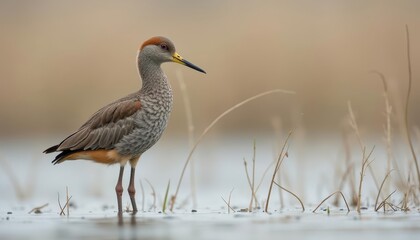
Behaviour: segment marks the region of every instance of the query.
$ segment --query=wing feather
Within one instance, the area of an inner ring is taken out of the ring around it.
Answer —
[[[57,147],[56,151],[64,151],[68,150],[72,151],[83,150],[110,149],[126,135],[132,131],[134,127],[134,120],[133,115],[141,109],[141,101],[136,97],[132,97],[127,99],[123,99],[108,105],[98,111],[77,131],[62,141]]]

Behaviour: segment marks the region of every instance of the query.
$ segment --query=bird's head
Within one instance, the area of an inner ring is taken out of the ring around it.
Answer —
[[[157,37],[153,37],[144,42],[141,46],[139,50],[139,54],[145,55],[152,60],[159,63],[170,62],[175,62],[186,66],[196,70],[203,73],[207,73],[205,71],[195,65],[184,59],[176,52],[174,44],[168,39],[164,37],[159,36]]]

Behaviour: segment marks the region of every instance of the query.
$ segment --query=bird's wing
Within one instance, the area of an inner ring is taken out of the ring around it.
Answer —
[[[122,100],[109,104],[98,111],[77,131],[61,142],[55,149],[51,148],[51,150],[58,151],[64,151],[68,150],[72,151],[83,150],[110,149],[126,135],[130,133],[134,127],[134,114],[141,109],[141,103],[139,98],[130,98],[128,99]],[[48,152],[49,148],[45,151]]]

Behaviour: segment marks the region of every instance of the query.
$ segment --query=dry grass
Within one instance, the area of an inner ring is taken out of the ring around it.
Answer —
[[[248,184],[251,190],[251,196],[249,205],[248,210],[250,212],[252,212],[253,207],[253,203],[255,202],[255,206],[256,208],[259,204],[256,196],[255,185],[255,171],[256,147],[256,143],[254,139],[253,149],[253,153],[252,164],[253,162],[252,169],[252,180],[250,177],[248,172],[247,163],[244,157],[244,166]]]
[[[393,107],[385,75],[377,71],[371,71],[379,76],[382,81],[385,107],[385,121],[384,128],[386,155],[386,162],[384,162],[385,175],[380,185],[375,176],[379,171],[371,166],[375,145],[369,152],[363,140],[350,100],[348,104],[348,114],[347,123],[355,137],[362,154],[360,163],[358,158],[352,162],[352,154],[348,131],[343,132],[345,161],[344,172],[338,176],[338,191],[329,195],[320,202],[313,211],[314,213],[329,199],[335,195],[334,205],[338,205],[340,198],[344,201],[348,212],[351,210],[343,192],[348,182],[352,197],[351,204],[356,206],[355,210],[360,214],[364,193],[366,172],[370,171],[377,189],[374,210],[378,211],[382,209],[386,211],[393,210],[409,211],[413,205],[419,206],[419,197],[420,175],[417,157],[415,151],[408,120],[409,110],[409,103],[412,87],[412,81],[409,33],[406,25],[408,73],[408,89],[405,103],[404,122],[404,128],[410,150],[412,162],[408,164],[406,173],[402,172],[398,166],[402,161],[397,162],[393,155],[392,126]],[[207,126],[196,141],[194,141],[194,128],[190,103],[186,87],[182,75],[178,76],[183,96],[187,119],[189,144],[191,149],[183,167],[174,195],[169,196],[170,180],[167,185],[162,206],[162,212],[166,214],[168,206],[171,212],[174,207],[187,166],[190,165],[191,175],[191,195],[186,199],[192,199],[194,208],[197,206],[194,167],[192,157],[199,144],[214,126],[221,120],[236,109],[250,102],[270,94],[279,93],[293,94],[291,92],[278,89],[258,94],[235,105],[221,114]],[[248,168],[248,163],[244,158],[244,167],[248,185],[251,191],[247,211],[251,212],[259,206],[257,194],[268,171],[274,166],[272,177],[268,187],[267,197],[263,200],[264,212],[268,213],[271,196],[274,184],[279,187],[280,201],[283,206],[282,190],[289,193],[299,201],[303,212],[305,208],[302,200],[293,192],[283,187],[279,181],[282,175],[280,171],[282,163],[288,155],[289,140],[292,134],[292,130],[285,139],[278,155],[266,168],[258,184],[256,182],[256,143],[254,139],[251,172]],[[26,198],[30,189],[26,190],[19,182],[16,174],[6,161],[1,161],[1,166],[11,181],[17,196],[21,199]],[[71,197],[66,186],[66,203],[62,207],[58,193],[58,204],[60,208],[60,215],[70,215],[69,204]],[[401,181],[396,184],[397,190],[390,191],[392,186],[391,175],[394,168]],[[156,210],[157,194],[150,181],[146,180],[152,191],[153,203],[148,211]],[[236,211],[231,207],[232,188],[229,194],[228,201],[221,197],[227,207],[229,214]],[[145,195],[141,179],[140,181],[142,196],[142,210],[145,211]],[[357,184],[355,170],[360,165],[360,177]],[[37,212],[49,204],[44,205],[33,209],[28,213]],[[416,182],[416,174],[418,179]]]
[[[384,184],[392,172],[394,170],[389,170],[391,171],[388,171],[384,178],[382,182],[376,198],[375,203],[375,211],[379,211],[377,210],[381,207],[378,207],[378,203],[381,192],[384,185]],[[389,198],[388,196],[384,201]]]
[[[346,199],[344,196],[344,195],[341,191],[337,191],[329,195],[321,201],[313,211],[314,214],[318,208],[326,201],[332,196],[336,194],[340,194],[340,195],[344,201],[346,205],[348,213],[349,211],[350,213],[350,209]]]
[[[185,171],[189,163],[194,152],[203,138],[213,127],[215,125],[222,119],[227,115],[236,109],[248,103],[267,95],[278,93],[289,94],[296,94],[294,93],[296,92],[279,89],[274,89],[276,90],[272,90],[261,93],[254,96],[246,99],[228,109],[221,114],[214,120],[208,125],[196,141],[189,154],[182,170],[176,189],[175,193],[171,198],[171,208],[170,206],[171,211],[172,211],[178,195]]]
[[[384,209],[385,212],[385,206],[389,206],[394,210],[396,209],[392,203],[387,202],[390,197],[397,191],[395,190],[391,193],[378,205],[375,204],[375,211],[378,211],[382,206]]]
[[[60,196],[58,192],[57,195],[58,193],[58,203],[60,210],[60,216],[64,215],[65,217],[65,210],[67,213],[67,217],[71,216],[70,215],[69,207],[70,201],[72,197],[73,196],[69,196],[68,191],[68,187],[66,187],[66,202],[64,206],[62,207],[60,200]]]
[[[230,202],[231,204],[231,197],[232,193],[234,190],[234,188],[230,191],[228,201],[227,201],[222,197],[221,197],[223,201],[224,201],[228,208],[228,214],[230,214],[232,209],[233,212],[237,212],[231,207]]]
[[[176,73],[179,83],[182,95],[184,106],[186,117],[188,129],[188,136],[189,148],[192,149],[194,144],[194,129],[195,129],[194,125],[192,112],[190,100],[187,88],[187,84],[186,86],[183,75],[181,70],[177,70]],[[191,192],[192,200],[194,209],[197,208],[197,198],[196,187],[194,159],[191,159],[190,166],[190,172]]]
[[[299,202],[302,208],[302,212],[306,211],[305,210],[304,204],[303,203],[301,199],[295,194],[289,190],[285,188],[278,184],[279,183],[274,182],[274,184],[278,186],[281,189],[287,192],[296,198]]]
[[[34,213],[38,214],[42,213],[41,210],[49,205],[48,203],[45,204],[41,206],[37,207],[36,207],[29,211],[28,214]]]
[[[343,142],[345,154],[345,161],[346,165],[345,167],[344,174],[342,174],[338,187],[339,191],[343,191],[342,190],[348,178],[349,185],[352,195],[351,202],[350,202],[352,206],[356,206],[357,204],[357,196],[355,180],[354,176],[356,175],[354,173],[355,169],[355,165],[353,161],[351,161],[351,157],[350,144],[348,138],[349,137],[347,131],[343,130]],[[340,195],[337,194],[335,199],[334,201],[334,205],[338,205]]]
[[[361,167],[359,184],[358,193],[357,210],[358,213],[360,213],[361,209],[362,188],[366,169],[368,168],[373,161],[374,160],[369,161],[370,158],[375,148],[374,146],[371,151],[366,156],[366,148],[363,149],[362,163]]]
[[[149,209],[150,212],[153,208],[154,212],[156,209],[156,198],[157,198],[155,189],[152,184],[151,184],[149,180],[145,179],[148,184],[150,187],[152,191],[151,196],[152,194],[153,200],[153,202],[150,208]]]
[[[407,53],[408,75],[408,86],[406,99],[405,108],[405,115],[404,115],[406,134],[413,160],[417,174],[418,181],[418,185],[420,188],[420,171],[418,163],[418,160],[415,152],[411,138],[411,132],[409,129],[408,115],[409,109],[409,103],[412,85],[412,76],[411,63],[410,48],[410,44],[409,29],[407,24],[406,27],[406,41]]]
[[[352,108],[351,103],[352,102],[348,101],[349,120],[349,126],[353,129],[357,139],[362,152],[365,150],[365,144],[363,143],[361,135],[359,129],[356,119],[355,115]],[[376,178],[375,173],[373,169],[369,164],[367,167],[369,167],[368,168],[376,186],[379,191],[379,184]]]
[[[165,213],[166,211],[168,196],[170,185],[170,181],[169,179],[165,193],[164,198],[162,209],[162,212]]]
[[[141,190],[142,198],[142,212],[146,211],[145,210],[145,194],[144,187],[140,178],[139,182]]]
[[[286,149],[287,145],[289,139],[292,134],[292,130],[287,136],[285,140],[282,148],[278,156],[275,167],[270,184],[267,196],[265,208],[265,212],[268,213],[268,208],[272,190],[273,185],[275,181],[275,178],[285,157],[288,156],[287,147]]]

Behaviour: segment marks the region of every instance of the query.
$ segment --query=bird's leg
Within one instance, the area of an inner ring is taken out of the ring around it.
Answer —
[[[135,167],[131,167],[131,172],[129,184],[128,191],[132,205],[133,209],[133,213],[136,213],[137,211],[137,207],[135,197],[135,189],[134,185],[135,177]]]
[[[118,213],[121,214],[122,214],[122,194],[123,192],[122,181],[124,169],[124,166],[121,166],[120,169],[117,185],[116,185],[115,189],[117,197],[118,207]]]

